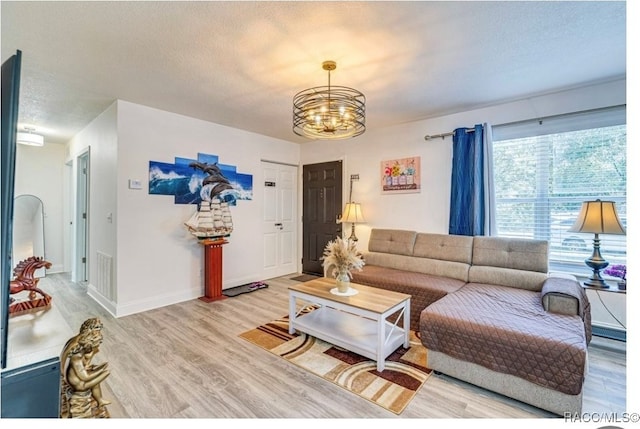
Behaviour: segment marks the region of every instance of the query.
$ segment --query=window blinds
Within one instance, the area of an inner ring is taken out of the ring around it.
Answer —
[[[550,241],[550,257],[552,262],[583,264],[584,259],[591,254],[593,235],[572,233],[568,231],[574,223],[583,201],[599,199],[615,201],[622,222],[626,227],[626,110],[623,106],[493,127],[494,147],[494,170],[496,201],[496,223],[499,236],[545,239]],[[601,235],[601,250],[603,257],[612,263],[626,263],[626,236]]]

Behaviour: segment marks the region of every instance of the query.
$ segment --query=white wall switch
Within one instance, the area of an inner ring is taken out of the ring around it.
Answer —
[[[142,184],[141,180],[137,179],[129,179],[129,189],[142,189]]]

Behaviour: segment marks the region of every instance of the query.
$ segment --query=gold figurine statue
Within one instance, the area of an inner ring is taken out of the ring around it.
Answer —
[[[92,360],[99,351],[99,347],[103,340],[102,331],[103,326],[99,318],[89,318],[82,324],[79,334],[71,338],[64,347],[60,358],[61,368],[61,418],[93,418],[97,417],[108,418],[109,414],[106,405],[112,403],[103,398],[100,383],[106,379],[110,373],[107,369],[107,363],[93,364]]]

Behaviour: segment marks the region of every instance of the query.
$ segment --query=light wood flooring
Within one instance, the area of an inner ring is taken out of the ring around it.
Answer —
[[[53,296],[53,303],[65,317],[73,331],[77,331],[84,320],[90,317],[100,317],[104,325],[104,343],[95,361],[108,362],[112,373],[103,384],[104,396],[114,402],[108,407],[112,418],[437,418],[525,418],[558,417],[544,411],[442,375],[431,375],[400,417],[306,371],[238,337],[241,333],[286,314],[288,310],[288,285],[298,283],[289,279],[297,274],[268,280],[268,288],[207,304],[198,299],[116,319],[86,295],[86,285],[71,282],[67,274],[50,274],[39,283],[39,287]],[[589,372],[585,384],[583,412],[620,413],[626,412],[626,343],[596,338],[589,347]]]

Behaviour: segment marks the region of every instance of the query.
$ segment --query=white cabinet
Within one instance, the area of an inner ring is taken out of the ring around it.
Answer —
[[[59,417],[60,383],[60,367],[59,356],[67,340],[75,335],[55,306],[55,301],[50,309],[11,317],[8,324],[7,367],[1,370],[0,385],[2,391],[1,418],[31,418],[35,417],[54,418]]]
[[[587,288],[586,292],[590,302],[591,306],[592,325],[594,334],[611,338],[626,340],[626,328],[627,324],[626,305],[626,292],[619,291],[613,286],[609,289],[601,289]]]

